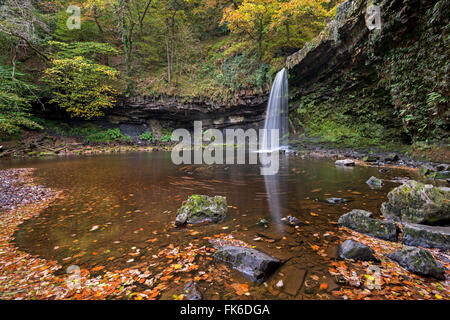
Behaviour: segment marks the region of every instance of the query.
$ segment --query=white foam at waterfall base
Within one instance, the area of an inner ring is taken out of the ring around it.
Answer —
[[[288,85],[287,72],[284,67],[282,70],[278,72],[272,86],[266,111],[266,116],[264,124],[264,132],[263,139],[260,143],[260,147],[258,152],[272,152],[280,150],[286,150],[288,147]],[[274,130],[279,130],[279,144],[273,144],[273,140],[271,139],[271,135],[274,134]]]

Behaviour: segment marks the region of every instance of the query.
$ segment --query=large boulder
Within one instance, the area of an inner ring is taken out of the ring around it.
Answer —
[[[397,241],[398,237],[398,229],[395,223],[388,221],[383,221],[376,219],[372,219],[372,213],[364,210],[355,209],[341,216],[338,221],[339,225],[349,228],[358,232],[382,239],[390,241]]]
[[[379,261],[374,255],[374,251],[368,246],[362,243],[352,240],[345,240],[339,247],[339,257],[343,259],[350,259],[366,261]]]
[[[444,189],[432,186],[434,185],[423,184],[413,180],[409,180],[402,185],[393,189],[388,194],[388,201],[383,203],[381,209],[384,217],[388,219],[413,223],[435,225],[447,224],[450,220],[450,192]]]
[[[220,196],[211,197],[204,195],[192,195],[183,204],[178,211],[175,223],[176,227],[187,224],[195,224],[209,222],[216,223],[222,221],[226,217],[227,209],[226,197]]]
[[[241,272],[255,282],[260,282],[265,280],[274,270],[280,266],[281,262],[277,259],[252,248],[226,245],[221,247],[215,252],[214,257],[215,261],[224,262],[230,264],[235,269]]]
[[[412,247],[405,246],[404,248],[391,254],[388,254],[387,257],[395,261],[407,270],[416,274],[427,276],[431,276],[441,280],[445,280],[445,270],[443,266],[438,262],[434,258],[431,253],[426,250]]]
[[[411,246],[419,246],[429,248],[438,248],[442,250],[450,250],[450,227],[440,227],[423,225],[413,224],[403,224],[402,243]]]

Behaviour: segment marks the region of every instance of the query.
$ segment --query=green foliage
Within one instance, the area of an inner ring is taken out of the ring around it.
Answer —
[[[88,141],[95,142],[109,142],[126,141],[130,141],[131,139],[130,137],[123,134],[122,134],[118,128],[114,128],[116,129],[107,129],[107,130],[92,134],[86,137],[87,142]]]
[[[153,134],[152,132],[147,131],[145,132],[139,136],[139,139],[150,142],[155,142],[156,140],[156,139]]]
[[[234,57],[228,58],[225,61],[222,68],[222,73],[216,76],[217,80],[219,84],[232,90],[233,91],[237,91],[246,88],[255,88],[262,90],[267,82],[271,82],[268,76],[269,65],[265,64],[260,65],[257,61],[255,57],[249,57],[243,54],[244,55],[235,55]]]
[[[411,37],[407,39],[397,47],[389,51],[379,69],[382,80],[381,84],[388,88],[398,116],[402,121],[405,129],[410,136],[417,140],[426,140],[433,137],[438,139],[448,136],[449,101],[448,96],[448,74],[445,70],[450,68],[450,52],[448,48],[450,27],[449,22],[450,10],[448,5],[442,9],[443,1],[439,1],[428,11],[423,23],[417,25],[415,29],[411,31]]]
[[[34,98],[35,87],[23,80],[23,74],[16,71],[13,79],[12,76],[12,69],[0,65],[0,134],[4,135],[5,134],[10,135],[18,133],[21,128],[36,129],[42,129],[42,126],[32,120],[29,111],[31,107],[31,102]]]
[[[103,110],[114,106],[116,92],[111,83],[116,80],[119,72],[113,68],[98,64],[80,56],[72,58],[52,59],[52,67],[45,70],[45,75],[44,79],[51,89],[53,97],[51,101],[67,111],[71,116],[88,119],[104,115]]]
[[[120,52],[111,44],[95,42],[73,42],[67,43],[55,41],[49,41],[49,45],[58,50],[54,55],[54,59],[71,59],[80,56],[90,60],[97,60],[99,56],[115,56]]]
[[[165,128],[161,130],[162,135],[161,136],[160,141],[163,142],[169,142],[171,141],[171,137],[173,130],[174,129]]]

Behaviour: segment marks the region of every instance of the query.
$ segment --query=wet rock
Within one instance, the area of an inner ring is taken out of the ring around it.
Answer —
[[[374,186],[381,187],[383,183],[382,179],[379,179],[373,176],[372,176],[365,182],[370,186]]]
[[[442,250],[450,250],[450,227],[439,227],[423,225],[413,224],[404,224],[403,228],[402,239],[402,243],[411,246],[419,246],[429,248],[438,248]]]
[[[335,165],[342,166],[355,166],[355,162],[353,160],[349,159],[345,159],[343,160],[337,160],[335,161]]]
[[[362,243],[352,240],[346,240],[340,245],[339,250],[339,257],[343,259],[350,259],[366,261],[379,261],[374,255],[374,251],[368,246]]]
[[[450,192],[431,185],[426,185],[410,179],[400,186],[395,188],[388,193],[388,201],[382,204],[381,210],[385,218],[395,220],[421,224],[440,225],[447,223],[450,219]]]
[[[423,165],[419,168],[419,173],[423,176],[430,179],[438,179],[445,180],[450,179],[450,172],[448,169],[448,165],[444,164],[437,165],[435,168],[434,166],[427,164]]]
[[[281,219],[281,221],[287,225],[294,226],[301,226],[306,224],[302,222],[297,218],[293,216],[287,216]]]
[[[266,226],[268,223],[269,222],[265,219],[260,219],[257,224],[260,226]]]
[[[372,218],[372,213],[364,210],[355,209],[341,216],[338,221],[339,225],[349,228],[358,232],[382,239],[390,241],[397,241],[398,237],[398,228],[394,222],[377,220]]]
[[[307,271],[303,269],[299,269],[293,266],[287,266],[283,271],[284,274],[286,274],[286,278],[284,282],[284,286],[282,290],[284,292],[292,296],[296,296],[301,288],[303,284],[305,278],[306,272]]]
[[[369,154],[369,155],[364,156],[363,159],[364,162],[375,162],[379,160],[379,157],[378,156],[373,154]]]
[[[332,198],[326,198],[325,201],[331,204],[339,204],[346,203],[352,201],[352,199],[339,198],[335,197],[330,197]]]
[[[184,296],[185,300],[202,300],[203,298],[203,296],[197,283],[193,281],[190,281],[185,285],[184,290]]]
[[[384,157],[384,161],[387,162],[394,162],[399,160],[399,158],[397,154],[393,153],[389,154]]]
[[[281,263],[279,260],[266,254],[252,248],[244,247],[239,247],[226,245],[226,246],[221,247],[215,252],[214,257],[215,261],[224,262],[230,264],[235,269],[239,271],[248,277],[253,281],[258,282],[263,281],[279,267]]]
[[[431,253],[426,250],[412,247],[406,247],[406,245],[403,249],[387,255],[387,257],[397,262],[403,267],[409,271],[419,275],[427,276],[431,276],[441,280],[445,280],[445,270],[443,266],[438,262],[434,258]]]
[[[211,197],[204,195],[191,195],[187,201],[183,203],[182,207],[178,210],[175,225],[180,226],[186,224],[195,224],[207,222],[216,223],[222,221],[226,217],[227,209],[226,197],[220,196]]]
[[[432,166],[428,164],[423,164],[425,165],[420,166],[419,170],[419,174],[423,176],[428,176],[436,172],[438,170]]]

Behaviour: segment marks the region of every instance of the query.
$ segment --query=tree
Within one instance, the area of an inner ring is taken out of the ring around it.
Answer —
[[[35,87],[24,80],[24,76],[22,73],[14,71],[10,68],[0,65],[0,134],[13,134],[19,132],[20,128],[39,129],[43,129],[40,125],[30,119],[29,111],[31,107],[30,103],[34,98]],[[11,75],[15,72],[14,76]]]
[[[282,1],[277,4],[277,7],[271,18],[272,21],[271,28],[277,30],[284,29],[286,36],[286,44],[290,46],[293,45],[300,48],[304,43],[308,41],[325,26],[326,19],[329,15],[329,11],[325,7],[325,2],[322,0],[290,0],[288,1]],[[295,27],[294,33],[298,35],[296,41],[293,42],[291,36],[291,28]]]
[[[267,36],[268,32],[268,27],[271,22],[271,18],[276,7],[276,1],[270,0],[245,0],[235,9],[229,7],[224,9],[223,16],[221,23],[226,24],[230,31],[233,33],[245,35],[251,38],[256,43],[258,60],[261,61],[263,53],[263,43]]]
[[[42,16],[34,6],[31,0],[5,0],[0,7],[0,32],[15,39],[16,50],[20,46],[26,46],[35,52],[46,61],[50,60],[44,51],[39,47],[43,42],[43,35],[49,33],[49,28]],[[13,66],[15,69],[15,60],[13,60]]]
[[[88,119],[104,115],[103,110],[114,106],[116,96],[117,92],[113,84],[120,72],[115,69],[101,64],[87,58],[95,59],[98,54],[114,54],[118,51],[108,44],[90,42],[74,43],[68,44],[56,42],[51,42],[51,44],[59,49],[52,60],[52,66],[45,70],[44,80],[49,86],[52,91],[53,97],[50,102],[59,104],[57,105],[64,109],[72,116]]]

